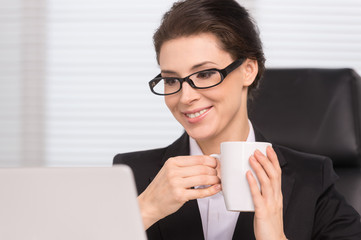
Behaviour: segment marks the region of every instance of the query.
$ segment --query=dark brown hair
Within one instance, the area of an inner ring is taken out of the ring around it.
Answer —
[[[158,63],[159,63],[159,54],[162,44],[169,40],[184,36],[188,36],[203,33],[211,33],[215,35],[221,43],[223,49],[231,54],[234,59],[243,58],[247,58],[257,60],[258,64],[258,73],[254,82],[248,89],[248,97],[252,99],[253,91],[258,86],[259,81],[263,75],[265,59],[259,34],[258,29],[256,25],[245,8],[241,6],[234,0],[185,0],[174,3],[171,9],[164,15],[160,26],[155,33],[153,37]]]

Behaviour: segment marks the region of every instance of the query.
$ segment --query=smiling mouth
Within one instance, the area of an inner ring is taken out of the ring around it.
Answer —
[[[204,109],[200,111],[192,113],[188,113],[184,114],[189,118],[192,119],[200,116],[209,110],[211,108],[206,108],[208,109]]]

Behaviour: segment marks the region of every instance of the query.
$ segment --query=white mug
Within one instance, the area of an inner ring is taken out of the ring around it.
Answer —
[[[221,142],[221,155],[214,154],[210,155],[219,159],[221,164],[221,176],[222,192],[224,197],[227,210],[234,211],[250,212],[254,211],[254,206],[248,182],[246,178],[246,171],[251,170],[253,175],[256,179],[259,187],[260,186],[257,177],[250,166],[249,161],[250,156],[252,156],[257,149],[261,152],[266,155],[266,148],[273,145],[266,142]]]

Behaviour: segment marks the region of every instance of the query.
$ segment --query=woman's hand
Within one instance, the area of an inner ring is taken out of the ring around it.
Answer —
[[[272,147],[268,147],[266,151],[267,155],[266,156],[257,150],[254,155],[250,157],[250,164],[255,173],[256,174],[261,186],[261,191],[258,187],[256,180],[250,171],[247,172],[247,179],[249,183],[253,200],[255,206],[254,229],[255,236],[257,240],[261,240],[265,239],[270,240],[274,239],[277,240],[286,239],[283,229],[283,200],[281,188],[281,170],[277,156]]]
[[[168,159],[155,178],[142,194],[138,198],[139,204],[144,226],[146,230],[157,221],[175,212],[186,202],[193,199],[202,198],[216,194],[221,190],[220,181],[219,177],[217,175],[217,167],[218,163],[215,158],[207,156],[181,156]],[[211,185],[210,187],[199,189],[193,189],[192,187],[200,185]]]

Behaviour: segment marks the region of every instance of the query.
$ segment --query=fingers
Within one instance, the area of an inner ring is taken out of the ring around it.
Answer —
[[[221,191],[221,186],[220,184],[216,184],[207,188],[197,189],[191,189],[187,190],[185,194],[188,199],[195,199],[207,197],[216,194]]]
[[[262,196],[256,180],[251,171],[247,171],[246,176],[247,180],[249,184],[252,197],[254,204],[256,208],[262,204]]]
[[[182,184],[185,188],[189,188],[202,185],[211,185],[220,184],[220,179],[216,176],[203,175],[200,175],[196,176],[185,178],[181,181],[183,182]]]
[[[273,165],[277,172],[278,170],[279,174],[281,172],[281,168],[279,163],[277,155],[272,147],[267,147],[266,152],[266,153],[268,157],[271,161]]]
[[[259,164],[261,165],[267,175],[270,179],[274,179],[277,178],[278,174],[278,173],[275,168],[274,164],[271,159],[270,160],[268,154],[267,157],[262,153],[258,150],[256,150],[254,154],[254,156]],[[276,158],[276,159],[278,163],[277,156]],[[269,149],[268,147],[267,149]]]
[[[262,191],[262,195],[268,195],[276,193],[276,194],[281,191],[281,170],[277,156],[272,147],[268,147],[266,151],[267,157],[258,150],[256,150],[254,156],[250,156],[250,164],[256,175],[260,183]]]
[[[256,155],[250,157],[250,164],[258,179],[260,183],[262,194],[263,195],[268,195],[272,194],[271,182],[266,172],[258,159],[260,158],[258,157],[257,159],[254,157],[258,154],[254,154]],[[260,191],[259,188],[258,191]]]
[[[217,160],[214,158],[209,156],[201,155],[200,156],[184,157],[178,157],[170,158],[167,162],[174,164],[179,167],[183,167],[199,165],[203,165],[208,166],[213,168],[217,167]]]
[[[187,177],[207,175],[213,176],[217,176],[218,172],[217,167],[217,160],[211,157],[205,156],[194,156],[190,157],[178,157],[169,159],[166,163],[164,167],[168,171],[166,171],[169,179],[176,177],[183,178],[187,178]]]
[[[182,168],[182,171],[185,172],[181,175],[184,177],[189,177],[199,175],[207,175],[216,176],[217,174],[217,170],[214,168],[208,166],[200,165],[195,165],[197,166],[186,167]]]

